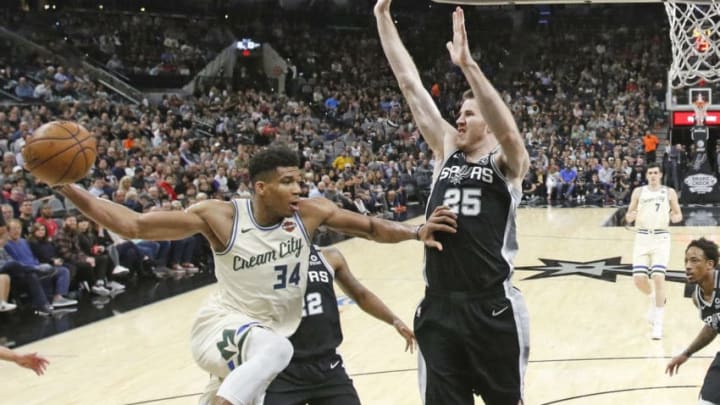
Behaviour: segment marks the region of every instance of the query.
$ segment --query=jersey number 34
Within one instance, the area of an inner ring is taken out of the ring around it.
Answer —
[[[288,274],[288,265],[278,265],[273,268],[276,274],[277,283],[272,286],[275,290],[287,288],[288,284],[298,286],[300,281],[300,263],[296,263],[292,271]]]

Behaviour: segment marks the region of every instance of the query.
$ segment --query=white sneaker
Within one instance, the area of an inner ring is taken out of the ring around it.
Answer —
[[[77,301],[63,297],[61,297],[52,301],[53,308],[65,307],[68,306],[72,306],[77,304]]]
[[[0,301],[0,312],[4,312],[11,311],[17,308],[18,307],[14,304],[9,303],[4,301]]]
[[[115,266],[115,267],[112,272],[113,275],[117,275],[126,274],[130,272],[130,270],[126,267],[119,265]]]
[[[126,289],[125,285],[115,281],[110,281],[110,282],[107,287],[109,287],[110,291],[113,292],[124,290]]]
[[[100,296],[106,296],[110,295],[110,291],[108,289],[101,285],[96,285],[91,288],[92,292]]]

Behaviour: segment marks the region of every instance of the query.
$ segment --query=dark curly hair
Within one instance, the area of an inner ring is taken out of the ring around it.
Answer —
[[[267,181],[274,171],[280,167],[299,167],[299,161],[298,154],[287,146],[283,144],[272,145],[256,153],[249,161],[249,174],[252,182],[259,180]]]
[[[686,253],[691,247],[695,247],[703,251],[704,255],[707,260],[712,260],[717,267],[720,254],[718,246],[716,243],[703,237],[700,238],[691,241],[686,248]]]

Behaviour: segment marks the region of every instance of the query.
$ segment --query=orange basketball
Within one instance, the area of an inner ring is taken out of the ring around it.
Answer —
[[[97,140],[88,130],[75,122],[63,121],[54,121],[43,125],[37,129],[27,141],[22,151],[25,169],[39,180],[50,185],[59,185],[73,183],[85,177],[95,161]]]

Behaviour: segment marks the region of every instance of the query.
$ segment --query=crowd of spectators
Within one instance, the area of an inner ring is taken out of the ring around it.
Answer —
[[[436,158],[423,142],[381,51],[371,19],[349,28],[277,15],[256,30],[290,60],[288,93],[281,95],[259,88],[236,90],[225,84],[208,87],[189,97],[165,96],[160,103],[131,104],[112,95],[81,70],[37,57],[14,58],[20,54],[10,46],[0,74],[4,90],[26,101],[0,103],[1,199],[6,224],[20,223],[20,234],[32,244],[51,243],[34,253],[39,263],[50,264],[52,277],[69,270],[69,290],[62,283],[50,291],[58,302],[73,299],[73,291],[86,291],[105,299],[123,291],[127,277],[183,275],[212,270],[207,243],[200,236],[168,242],[126,241],[80,217],[22,169],[21,148],[34,129],[53,119],[79,121],[98,138],[98,159],[85,184],[91,193],[139,211],[182,209],[204,198],[226,199],[249,196],[248,158],[259,148],[274,141],[295,145],[301,160],[303,194],[310,198],[328,198],[346,209],[403,221],[412,207],[422,209],[428,197]],[[645,153],[642,137],[667,126],[664,110],[664,77],[669,61],[669,42],[657,25],[663,16],[661,8],[649,13],[641,6],[632,6],[612,22],[577,8],[557,9],[551,24],[538,24],[532,12],[518,23],[507,9],[471,9],[467,18],[480,21],[470,33],[479,48],[472,50],[514,112],[531,157],[531,169],[523,183],[524,203],[625,204],[633,188],[644,183],[644,164],[652,159],[669,161],[685,153],[683,147],[661,140],[656,157]],[[451,121],[466,85],[445,54],[444,42],[450,34],[444,9],[419,13],[398,13],[398,24],[427,85],[443,114]],[[119,22],[102,20],[71,32],[74,38],[86,38],[75,45],[116,54],[126,68],[157,57],[157,47],[123,46],[140,37],[157,41],[178,33],[169,25],[153,31],[146,16],[138,15]],[[119,34],[124,50],[110,49],[97,33],[112,37],[114,30],[100,27],[118,23],[137,34]],[[84,15],[69,13],[59,19],[67,26]],[[188,36],[183,40],[201,40],[186,45],[199,50],[205,39]],[[40,311],[52,302],[32,302]]]
[[[49,10],[38,13],[13,12],[0,17],[4,25],[31,40],[54,51],[61,52],[72,52],[72,56],[82,56],[120,75],[177,75],[189,78],[200,70],[223,48],[232,43],[234,36],[226,24],[214,17],[201,17],[178,14],[164,15],[145,13],[79,9],[66,9],[61,11]]]

